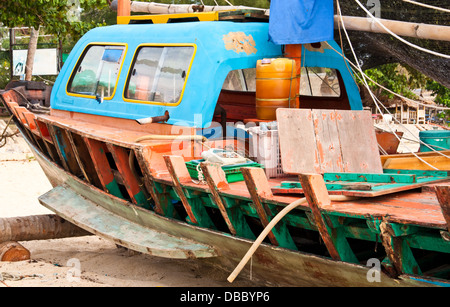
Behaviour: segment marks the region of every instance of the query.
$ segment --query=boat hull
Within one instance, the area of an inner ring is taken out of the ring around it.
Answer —
[[[395,279],[370,266],[351,264],[327,258],[268,245],[263,243],[259,247],[253,256],[251,263],[251,271],[249,265],[244,269],[238,278],[255,280],[269,286],[361,286],[365,287],[418,286],[443,286],[442,282],[432,279],[403,275]],[[169,218],[164,217],[106,193],[99,189],[82,181],[46,158],[24,135],[27,142],[51,184],[55,187],[63,187],[70,190],[106,210],[112,214],[155,231],[163,232],[175,237],[196,242],[210,246],[215,250],[217,256],[203,259],[198,259],[202,264],[223,269],[231,273],[251,246],[253,241],[229,235],[221,232],[199,227]],[[44,205],[70,222],[102,237],[102,233],[96,231],[79,221],[75,215],[62,215],[48,200]],[[115,243],[131,249],[137,249],[120,240]],[[171,255],[157,255],[162,257]],[[144,250],[137,250],[141,252],[147,252]]]

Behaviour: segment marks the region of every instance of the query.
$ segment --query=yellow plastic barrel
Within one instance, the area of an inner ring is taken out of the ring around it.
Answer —
[[[294,60],[286,58],[277,58],[275,59],[265,59],[257,61],[256,74],[256,110],[257,118],[263,120],[276,120],[276,109],[280,107],[287,108],[296,106],[296,95],[298,92],[298,86],[296,80],[296,63]]]

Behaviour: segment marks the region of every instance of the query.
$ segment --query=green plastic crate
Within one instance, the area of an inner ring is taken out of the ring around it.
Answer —
[[[263,168],[262,165],[255,162],[249,161],[250,162],[239,164],[230,165],[226,165],[222,166],[223,171],[224,170],[228,183],[236,182],[244,180],[242,173],[240,169],[243,167],[258,167]],[[206,160],[201,159],[199,160],[192,160],[186,163],[187,168],[191,178],[198,180],[198,174],[197,167],[200,163]]]

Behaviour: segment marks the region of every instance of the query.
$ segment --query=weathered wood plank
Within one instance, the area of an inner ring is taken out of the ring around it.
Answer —
[[[106,154],[107,151],[105,143],[89,138],[83,137],[84,142],[87,148],[93,162],[94,167],[98,175],[99,180],[104,190],[120,198],[124,198],[122,193],[119,188],[118,184],[114,176],[108,161]]]
[[[131,169],[129,163],[129,155],[125,148],[108,143],[107,146],[113,157],[118,170],[123,178],[124,184],[133,203],[142,206],[148,206],[148,202],[144,192],[140,189],[140,183]]]
[[[394,157],[386,159],[385,164],[384,162],[383,168],[388,169],[398,169],[431,170],[435,170],[428,165],[429,164],[435,167],[440,170],[450,170],[450,159],[444,156],[438,155],[434,155],[432,156],[421,156],[422,161],[416,157],[410,157],[394,158]],[[427,161],[427,164],[423,161]]]
[[[319,160],[321,172],[343,172],[343,160],[339,138],[335,137],[338,136],[338,131],[336,119],[336,112],[333,110],[312,110],[316,141],[317,153]]]
[[[182,186],[183,182],[190,182],[192,181],[183,157],[179,156],[169,156],[165,155],[164,159],[168,169],[174,185],[174,188],[184,207],[189,218],[191,223],[206,227],[211,227],[215,228],[213,223],[207,213],[205,209],[199,202],[192,199],[188,200]]]
[[[329,205],[331,202],[324,182],[321,175],[317,174],[300,174],[299,178],[312,213],[313,213],[315,223],[326,247],[331,257],[336,260],[341,260],[339,253],[329,233],[326,225],[324,220],[322,216],[321,207],[324,205]]]
[[[280,150],[283,172],[290,174],[297,174],[307,172],[315,172],[320,173],[320,166],[316,149],[316,143],[314,135],[314,128],[312,114],[312,110],[290,109],[278,108],[276,112],[277,116],[279,135]]]
[[[200,166],[209,188],[211,195],[211,199],[216,205],[219,209],[221,214],[224,219],[227,226],[232,235],[237,235],[237,231],[232,220],[229,215],[228,211],[226,208],[219,193],[219,189],[230,190],[225,174],[220,165],[216,164],[206,163],[201,163]]]
[[[167,196],[159,193],[156,188],[153,178],[150,171],[149,162],[147,159],[149,149],[146,147],[139,147],[134,150],[135,156],[137,160],[142,173],[144,177],[144,184],[151,196],[154,203],[155,207],[154,209],[156,213],[170,217],[173,215],[169,213],[174,211],[172,205]],[[169,209],[168,207],[172,207]]]
[[[91,180],[87,173],[86,168],[83,162],[80,157],[78,149],[73,139],[71,131],[65,130],[66,136],[73,150],[74,155],[81,171],[86,181],[92,184]]]
[[[264,203],[264,198],[269,198],[273,197],[267,178],[263,169],[259,168],[241,168],[243,176],[257,213],[263,227],[267,227],[267,226],[274,216],[278,213],[271,209],[268,205]],[[270,242],[275,245],[296,250],[297,248],[286,226],[285,221],[281,220],[268,234]]]
[[[338,130],[338,134],[343,160],[343,172],[382,173],[382,167],[373,123],[370,112],[364,111],[358,111],[336,110],[336,117]]]
[[[59,160],[62,166],[65,170],[69,172],[69,168],[65,158],[62,152],[59,144],[55,134],[55,127],[51,125],[47,125],[47,127],[48,131],[53,143],[59,158]]]
[[[450,186],[448,185],[442,186],[436,186],[435,189],[437,197],[438,200],[445,220],[446,220],[447,225],[447,229],[450,233]]]

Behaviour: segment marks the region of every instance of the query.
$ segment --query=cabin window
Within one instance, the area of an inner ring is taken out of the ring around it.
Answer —
[[[177,103],[180,101],[194,52],[194,46],[144,46],[138,49],[138,50],[131,69],[125,92],[125,98],[142,101],[168,103]]]
[[[339,84],[339,80],[337,72],[335,69],[319,67],[302,67],[301,71],[300,86],[300,95],[305,96],[332,97],[341,97],[341,90]]]
[[[85,51],[81,59],[77,65],[68,85],[68,92],[71,93],[83,95],[110,98],[114,95],[121,64],[125,50],[125,46],[116,46],[90,45]]]
[[[250,68],[248,69],[242,69],[230,71],[230,72],[227,76],[222,89],[226,90],[237,91],[241,91],[256,92],[256,68]]]

